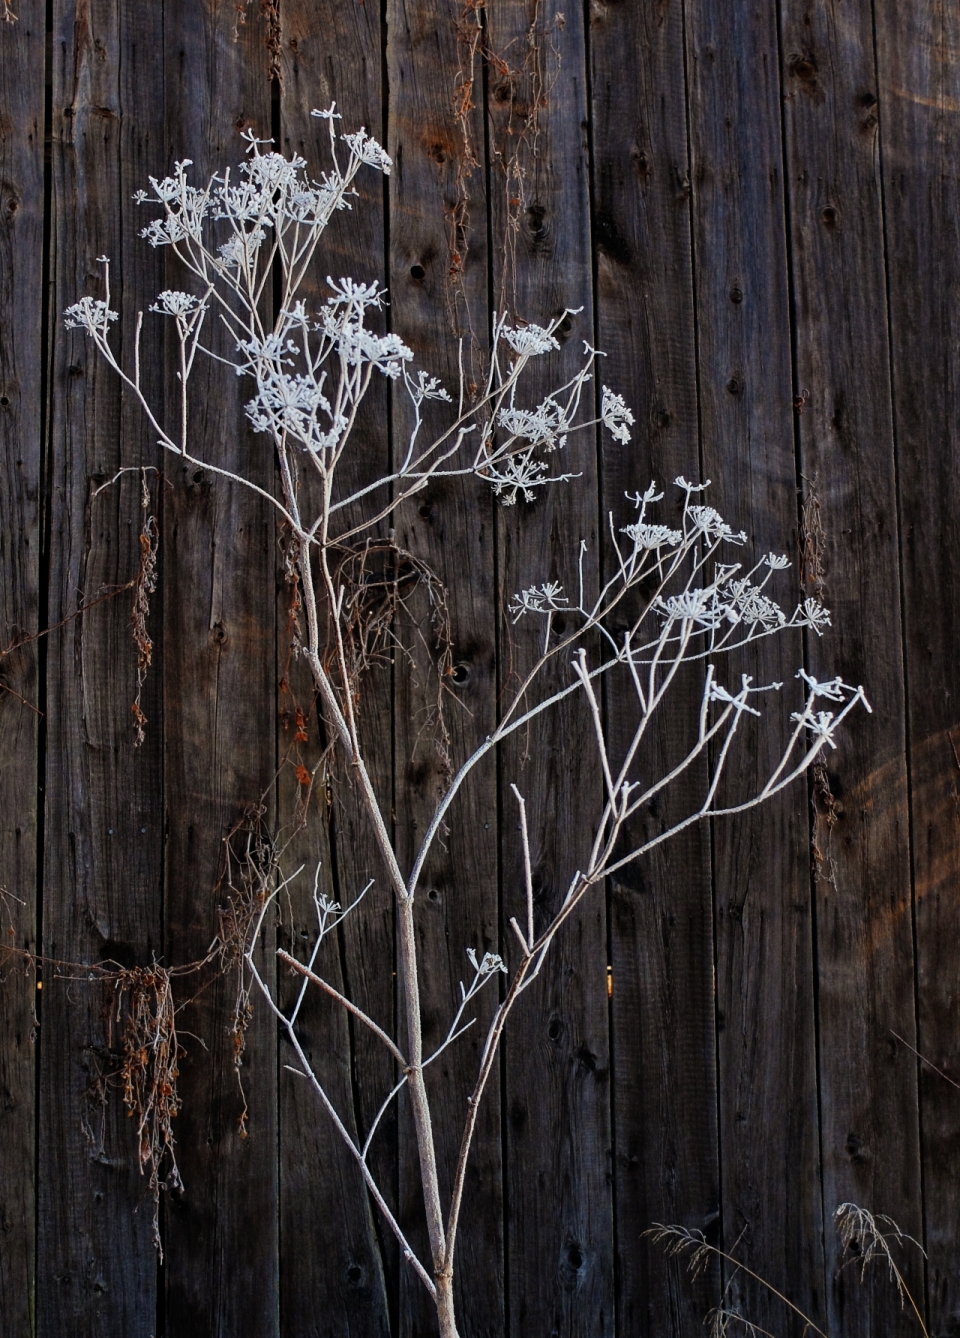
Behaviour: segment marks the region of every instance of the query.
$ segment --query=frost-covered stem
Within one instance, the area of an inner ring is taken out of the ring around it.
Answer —
[[[268,907],[272,901],[270,897],[263,906],[244,953],[244,960],[252,978],[272,1013],[283,1026],[302,1067],[298,1072],[310,1082],[328,1113],[338,1133],[358,1164],[365,1183],[389,1227],[397,1239],[404,1257],[421,1279],[431,1296],[436,1296],[436,1286],[414,1252],[390,1209],[365,1161],[365,1157],[340,1118],[327,1093],[318,1079],[302,1047],[292,1020],[286,1017],[275,1001],[272,992],[262,977],[255,961],[254,950]]]
[[[495,1062],[505,1023],[523,987],[533,956],[529,950],[521,962],[504,999],[497,1009],[489,1029],[476,1082],[467,1102],[468,1111],[462,1135],[452,1193],[444,1246],[443,1271],[452,1275],[457,1235],[468,1161],[475,1130],[480,1103]]]
[[[439,1274],[444,1262],[444,1233],[436,1155],[430,1108],[424,1080],[417,951],[412,897],[404,896],[398,902],[398,958],[404,1010],[406,1019],[408,1066],[406,1070],[417,1143],[429,1240],[438,1289],[441,1285]]]
[[[163,448],[266,499],[292,530],[306,632],[300,645],[327,723],[341,751],[397,904],[398,976],[403,1020],[396,1040],[313,968],[336,905],[318,897],[319,936],[306,964],[279,952],[304,981],[289,1016],[284,1016],[255,964],[253,949],[273,897],[265,898],[244,955],[250,976],[285,1029],[306,1075],[360,1168],[366,1186],[436,1307],[441,1338],[457,1338],[453,1293],[455,1247],[478,1112],[511,1010],[539,973],[559,930],[593,886],[698,821],[751,808],[787,786],[811,764],[853,707],[867,699],[837,678],[821,684],[801,669],[809,693],[777,766],[753,796],[723,808],[715,807],[722,776],[743,716],[752,713],[751,696],[783,686],[752,687],[746,676],[735,694],[716,681],[715,657],[788,628],[822,630],[830,616],[815,600],[804,600],[790,617],[764,592],[771,574],[789,563],[770,553],[748,568],[718,560],[720,546],[747,542],[699,497],[709,484],[675,480],[685,497],[677,526],[656,523],[647,510],[664,495],[653,486],[628,498],[636,519],[620,530],[608,516],[617,567],[588,603],[580,544],[578,601],[571,604],[557,580],[515,594],[509,613],[544,616],[542,652],[505,705],[495,730],[462,762],[436,807],[407,876],[400,867],[392,832],[395,820],[380,804],[363,755],[347,589],[330,562],[434,478],[476,475],[507,505],[579,475],[549,469],[547,457],[562,451],[571,435],[602,424],[618,443],[629,443],[634,416],[619,395],[602,386],[599,420],[580,413],[598,353],[585,343],[580,370],[537,403],[524,403],[519,390],[529,361],[560,350],[557,334],[566,312],[543,327],[494,317],[488,370],[479,398],[467,397],[461,349],[459,394],[454,400],[434,377],[408,371],[414,353],[394,334],[376,335],[366,314],[381,308],[384,295],[377,283],[327,279],[331,296],[313,313],[298,293],[333,211],[349,207],[350,186],[363,163],[389,174],[390,158],[365,132],[339,136],[333,107],[314,113],[328,121],[333,170],[317,182],[306,176],[304,160],[261,150],[267,142],[246,131],[250,156],[234,178],[228,170],[198,188],[188,182],[183,161],[162,181],[150,180],[162,214],[143,233],[154,246],[169,246],[202,285],[202,293],[162,291],[151,310],[175,319],[179,342],[180,404],[168,433],[148,404],[141,385],[141,316],[137,317],[131,378],[110,349],[109,266],[104,262],[105,301],[84,296],[66,312],[68,326],[82,329],[138,399]],[[577,870],[550,922],[535,938],[532,863],[525,802],[519,793],[525,912],[506,920],[520,947],[519,965],[489,1025],[464,1124],[446,1226],[440,1194],[436,1144],[423,1070],[477,1019],[461,1024],[467,1006],[504,963],[499,955],[466,949],[476,975],[464,989],[445,1040],[425,1059],[413,901],[425,863],[468,776],[498,743],[575,693],[583,693],[601,763],[606,794],[584,872]],[[373,1032],[401,1069],[360,1145],[341,1120],[298,1041],[294,1027],[308,980]],[[246,414],[276,452],[281,487],[276,493],[195,454],[188,437],[188,383],[198,351],[256,383]],[[404,1086],[409,1087],[431,1256],[429,1268],[415,1256],[367,1166],[367,1154],[385,1111]],[[413,406],[412,429],[397,454],[401,467],[351,493],[338,490],[338,464],[350,453],[357,415],[376,371],[403,386]],[[683,663],[707,660],[696,740],[683,758],[641,782],[642,747]],[[619,854],[627,820],[701,757],[714,739],[720,743],[698,808],[626,854]],[[639,719],[623,756],[611,758],[595,679],[619,672],[640,703]],[[234,359],[199,343],[206,313],[213,306],[237,349]],[[451,415],[433,441],[422,443],[427,399],[451,404]],[[283,277],[281,309],[268,329],[259,306],[277,266]],[[543,670],[556,658],[572,662],[573,681],[555,690],[544,685]],[[608,624],[631,592],[641,599],[616,640]],[[583,642],[597,639],[608,657],[591,670]],[[574,629],[551,644],[555,613],[567,612]],[[331,519],[342,510],[344,531],[332,532]],[[818,697],[843,709],[818,709]]]
[[[412,888],[408,892],[382,812],[360,750],[353,715],[347,666],[339,618],[335,618],[339,664],[349,716],[345,715],[320,660],[315,591],[308,550],[300,556],[300,570],[308,616],[308,649],[306,655],[319,690],[337,725],[340,741],[357,776],[362,800],[391,877],[398,904],[398,959],[407,1037],[407,1060],[403,1071],[407,1076],[417,1144],[430,1245],[435,1271],[442,1267],[444,1248],[444,1236],[435,1145],[430,1108],[423,1073],[423,1042]],[[336,599],[325,546],[320,550],[320,563],[328,600],[335,611]],[[438,1310],[442,1295],[438,1289]]]
[[[360,1008],[307,966],[282,949],[277,949],[277,957],[289,967],[311,982],[339,1003],[342,1007],[360,1020],[387,1048],[404,1070],[408,1061],[387,1033]]]

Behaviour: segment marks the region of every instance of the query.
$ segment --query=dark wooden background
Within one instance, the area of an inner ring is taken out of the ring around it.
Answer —
[[[853,720],[817,794],[803,784],[744,820],[693,833],[612,885],[564,931],[538,993],[515,1020],[483,1118],[460,1264],[463,1338],[694,1335],[721,1292],[765,1331],[800,1335],[802,1326],[747,1274],[710,1267],[694,1282],[640,1234],[655,1220],[702,1229],[836,1336],[919,1333],[883,1270],[843,1269],[831,1214],[845,1200],[890,1216],[927,1248],[897,1256],[934,1336],[960,1334],[960,475],[956,445],[960,407],[960,8],[931,0],[599,0],[565,5],[562,32],[549,2],[487,0],[471,106],[453,114],[475,4],[446,0],[50,0],[12,0],[19,22],[0,26],[0,597],[4,646],[71,618],[0,659],[0,878],[16,947],[72,962],[185,963],[203,955],[216,929],[215,885],[225,829],[268,787],[290,735],[277,715],[285,613],[273,520],[250,497],[168,462],[160,506],[161,578],[150,616],[156,651],[144,694],[147,741],[134,750],[130,706],[137,685],[128,591],[72,619],[79,606],[136,574],[140,510],[136,474],[92,501],[92,487],[123,465],[160,463],[142,416],[59,313],[98,284],[97,255],[114,256],[119,347],[129,356],[133,317],[165,283],[165,257],[139,240],[133,191],[187,155],[202,173],[240,159],[247,126],[320,164],[321,126],[308,112],[336,98],[348,128],[366,124],[397,161],[385,190],[369,172],[354,214],[339,222],[318,272],[388,282],[391,323],[449,383],[454,328],[486,331],[492,306],[535,320],[578,306],[567,350],[585,337],[607,352],[601,375],[636,408],[635,443],[580,450],[581,481],[532,505],[503,512],[480,485],[435,486],[397,517],[398,538],[449,578],[460,695],[470,710],[452,716],[455,751],[489,731],[501,685],[527,652],[512,643],[502,604],[587,539],[596,580],[604,516],[628,488],[702,470],[718,507],[764,550],[806,551],[789,578],[822,594],[836,625],[823,642],[756,655],[757,673],[786,678],[799,660],[866,685],[876,713]],[[0,1036],[0,1324],[3,1334],[110,1338],[429,1335],[430,1312],[361,1195],[358,1178],[259,1008],[245,1058],[250,1137],[238,1138],[227,981],[215,982],[184,1007],[178,1147],[186,1193],[163,1196],[159,1262],[131,1127],[114,1099],[101,1146],[84,1138],[89,1088],[104,1045],[102,985],[37,979],[7,962]],[[474,781],[459,824],[429,869],[423,906],[426,1016],[441,1018],[467,942],[493,946],[518,856],[507,787],[522,765],[518,745]],[[531,820],[541,895],[568,876],[579,847],[568,827],[548,837],[552,809],[597,796],[584,721],[561,714],[534,741],[542,762]],[[398,810],[402,858],[441,778],[412,765],[420,704],[402,674],[380,673],[369,688],[375,770]],[[390,1070],[352,1062],[353,1032],[317,1002],[303,1031],[352,1123],[368,1121]],[[387,1019],[393,1008],[391,906],[374,896],[341,939],[337,969]],[[272,481],[263,441],[246,432],[236,380],[203,373],[196,424],[218,457]],[[415,1232],[417,1179],[401,1122],[387,1125],[377,1168]],[[371,856],[347,811],[335,834],[340,886],[363,881]],[[359,472],[389,458],[386,391],[376,387]],[[476,1055],[466,1044],[442,1076],[452,1102]],[[150,392],[163,401],[164,357],[145,360]],[[267,806],[270,822],[296,789],[283,779]],[[505,168],[513,155],[525,172],[521,194]],[[610,731],[629,725],[607,700]]]

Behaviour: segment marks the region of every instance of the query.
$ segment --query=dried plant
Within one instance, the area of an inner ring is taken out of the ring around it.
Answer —
[[[173,1124],[182,1105],[178,1089],[179,1063],[185,1052],[177,1036],[176,1015],[180,1007],[174,1001],[173,978],[200,972],[209,959],[172,971],[155,961],[143,967],[122,967],[111,961],[85,967],[21,954],[36,970],[44,969],[48,981],[76,980],[100,984],[105,994],[105,1044],[88,1052],[95,1075],[86,1093],[89,1106],[100,1114],[97,1128],[86,1118],[83,1129],[96,1156],[103,1156],[108,1094],[118,1090],[128,1118],[134,1122],[138,1165],[146,1180],[153,1211],[153,1238],[161,1260],[163,1255],[159,1224],[160,1192],[182,1189]]]
[[[707,1242],[701,1231],[677,1225],[665,1225],[657,1223],[643,1234],[662,1247],[669,1257],[683,1258],[691,1278],[696,1278],[703,1272],[711,1258],[721,1259],[734,1267],[734,1272],[724,1288],[724,1297],[738,1271],[746,1273],[778,1299],[804,1323],[804,1333],[813,1332],[823,1338],[828,1337],[817,1325],[780,1291],[729,1253]],[[709,1325],[712,1338],[721,1338],[728,1333],[731,1324],[741,1325],[749,1335],[766,1332],[735,1311],[722,1305],[709,1312],[705,1322]]]
[[[903,1307],[909,1302],[925,1338],[928,1334],[922,1315],[894,1259],[891,1246],[909,1244],[915,1246],[925,1258],[925,1252],[919,1242],[902,1231],[894,1220],[883,1214],[874,1215],[852,1203],[843,1203],[835,1210],[834,1218],[842,1248],[854,1256],[848,1263],[859,1264],[861,1282],[870,1264],[879,1261],[886,1264],[889,1275],[895,1284]]]
[[[596,592],[587,589],[582,543],[575,590],[535,574],[508,606],[513,621],[531,625],[532,668],[502,693],[497,727],[469,756],[451,759],[445,789],[424,832],[376,790],[363,749],[359,676],[392,644],[407,582],[426,585],[433,601],[440,667],[449,648],[443,591],[422,564],[378,536],[398,506],[439,477],[473,476],[507,507],[578,477],[565,462],[575,435],[605,430],[626,450],[634,414],[615,390],[588,391],[598,353],[586,344],[579,367],[545,395],[526,391],[538,367],[549,367],[565,312],[544,327],[492,319],[485,381],[474,394],[463,371],[452,396],[434,377],[412,370],[413,353],[395,332],[377,333],[383,294],[377,283],[327,279],[329,297],[314,311],[301,294],[329,218],[350,204],[354,179],[364,163],[388,174],[390,158],[366,133],[339,135],[335,108],[316,113],[327,125],[331,168],[317,180],[249,133],[247,162],[198,186],[188,181],[186,161],[136,198],[162,211],[143,231],[150,244],[170,247],[191,277],[193,291],[165,290],[151,309],[174,324],[178,350],[176,424],[168,430],[140,383],[142,316],[138,318],[132,369],[121,368],[110,344],[109,264],[104,258],[104,297],[84,297],[66,312],[139,400],[163,449],[265,499],[283,525],[292,652],[307,666],[339,773],[349,779],[395,900],[401,1015],[396,1035],[324,978],[323,956],[330,933],[372,888],[357,889],[346,908],[326,897],[313,870],[316,932],[305,960],[280,949],[279,960],[303,981],[293,1007],[283,1008],[253,952],[281,891],[308,871],[285,869],[285,847],[262,837],[262,814],[238,828],[228,842],[220,937],[212,952],[243,964],[235,1017],[237,1057],[255,988],[275,1014],[306,1077],[357,1163],[359,1175],[436,1307],[441,1338],[456,1338],[452,1274],[479,1103],[495,1066],[505,1023],[539,973],[564,922],[603,880],[696,822],[749,809],[785,788],[828,748],[850,710],[867,703],[861,688],[800,672],[784,750],[763,780],[740,794],[725,789],[732,749],[742,733],[753,747],[764,701],[784,684],[724,683],[718,665],[727,653],[771,636],[825,629],[830,614],[812,597],[786,612],[770,595],[770,583],[789,563],[773,552],[746,564],[728,558],[747,543],[702,497],[709,484],[676,479],[677,505],[658,515],[664,494],[652,486],[627,496],[622,516],[608,516],[614,570]],[[511,736],[571,697],[579,699],[592,727],[604,787],[582,869],[567,869],[559,906],[537,905],[525,798],[514,784],[524,876],[508,919],[512,938],[497,954],[463,946],[469,968],[441,1035],[427,1036],[421,1016],[419,951],[413,913],[426,860],[456,815],[465,780]],[[295,1024],[310,985],[353,1016],[390,1055],[397,1075],[370,1127],[353,1137],[300,1043]],[[254,387],[245,411],[278,462],[276,493],[217,462],[192,437],[190,379],[198,355],[225,362]],[[372,1170],[368,1154],[384,1115],[403,1090],[410,1098],[430,1256],[418,1258]],[[360,407],[375,375],[385,376],[408,401],[410,429],[391,472],[353,491],[343,480]],[[428,1067],[478,1021],[482,994],[491,1012],[466,1113],[430,1098]],[[680,709],[676,688],[699,673],[700,697],[685,750],[658,773],[648,746],[657,718]],[[701,794],[670,827],[649,820],[658,797],[683,773],[701,778]],[[626,745],[610,746],[600,705],[600,686],[633,702],[636,726]],[[435,1126],[453,1120],[460,1142],[449,1197],[442,1203]],[[230,350],[203,342],[209,311],[227,328]],[[402,865],[393,829],[416,837],[413,862]],[[303,789],[318,775],[291,758]],[[271,322],[263,314],[273,291],[279,295]]]
[[[737,1273],[746,1273],[787,1307],[804,1322],[804,1334],[811,1332],[827,1338],[827,1334],[775,1287],[736,1258],[733,1252],[727,1252],[707,1242],[702,1232],[679,1225],[663,1225],[658,1223],[642,1234],[663,1248],[668,1257],[683,1258],[692,1279],[701,1275],[712,1257],[728,1263],[733,1269],[723,1289],[723,1302],[708,1313],[705,1321],[712,1338],[725,1338],[732,1332],[742,1331],[749,1335],[768,1333],[724,1303]],[[853,1255],[847,1263],[859,1264],[861,1283],[865,1278],[869,1265],[878,1261],[886,1264],[889,1274],[896,1286],[903,1308],[909,1301],[924,1338],[929,1338],[923,1317],[893,1257],[891,1245],[913,1244],[926,1257],[925,1252],[916,1240],[902,1231],[894,1220],[885,1215],[875,1215],[851,1203],[843,1203],[835,1210],[834,1219],[842,1250]]]
[[[469,308],[461,285],[469,247],[470,219],[470,181],[483,155],[471,128],[474,94],[482,67],[493,89],[493,105],[497,113],[491,120],[489,155],[503,198],[503,231],[495,250],[500,267],[496,280],[497,290],[513,312],[517,309],[516,241],[528,209],[536,210],[542,119],[560,74],[562,61],[558,37],[564,26],[564,16],[558,12],[551,20],[544,20],[542,0],[533,0],[524,34],[499,48],[493,42],[483,16],[487,0],[463,0],[457,23],[458,68],[454,88],[453,110],[462,141],[456,181],[457,200],[450,212],[449,277],[465,310]]]

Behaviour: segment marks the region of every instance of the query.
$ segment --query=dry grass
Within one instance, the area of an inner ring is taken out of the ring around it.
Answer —
[[[756,1281],[804,1323],[804,1334],[811,1333],[827,1338],[827,1334],[780,1291],[730,1253],[710,1244],[700,1231],[677,1225],[655,1224],[643,1234],[663,1248],[668,1257],[682,1258],[692,1279],[700,1276],[713,1258],[724,1261],[733,1267],[724,1287],[721,1304],[709,1312],[705,1319],[711,1338],[729,1338],[730,1334],[772,1335],[726,1304],[727,1294],[738,1273],[745,1273]],[[834,1219],[843,1253],[853,1256],[842,1266],[859,1265],[860,1281],[864,1282],[869,1266],[877,1262],[885,1264],[904,1308],[909,1303],[924,1338],[930,1338],[922,1315],[893,1256],[892,1247],[910,1244],[925,1253],[917,1241],[902,1231],[893,1219],[883,1214],[875,1215],[851,1203],[843,1203],[835,1210]]]

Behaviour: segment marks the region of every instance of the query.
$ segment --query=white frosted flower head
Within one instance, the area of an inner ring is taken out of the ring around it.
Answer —
[[[512,616],[515,624],[525,613],[546,613],[568,608],[562,585],[555,582],[548,582],[538,586],[532,586],[515,595],[507,610]]]
[[[764,560],[766,566],[773,570],[783,570],[788,568],[791,564],[789,559],[784,555],[778,555],[773,553],[769,553]]]
[[[671,621],[692,621],[704,627],[711,628],[718,626],[725,613],[723,606],[718,603],[713,592],[709,589],[696,589],[656,600],[656,607]]]
[[[259,431],[291,430],[301,438],[308,436],[318,410],[330,413],[330,405],[316,381],[308,376],[277,374],[264,381],[259,387],[257,396],[244,407],[254,428]]]
[[[403,362],[411,361],[414,356],[413,351],[393,332],[383,336],[377,336],[361,327],[356,333],[356,339],[350,340],[345,338],[343,342],[347,353],[347,361],[353,366],[365,361],[374,365],[383,374],[393,380],[400,378]]]
[[[634,425],[635,421],[633,414],[620,395],[603,385],[602,389],[601,420],[611,433],[615,440],[625,444],[631,440],[630,426]]]
[[[150,310],[159,314],[164,314],[182,318],[189,316],[198,310],[201,305],[198,298],[188,293],[177,290],[164,290],[158,294],[156,303],[151,305]]]
[[[473,948],[468,948],[465,953],[478,976],[485,976],[497,971],[507,973],[507,968],[499,954],[485,952],[482,959],[478,960],[476,952]]]
[[[816,599],[809,598],[803,601],[802,610],[804,625],[811,627],[818,635],[822,635],[823,628],[831,625],[830,611],[822,606]]]
[[[503,337],[513,351],[523,356],[538,356],[551,351],[559,350],[559,343],[549,331],[535,324],[516,329],[503,327],[501,331]]]
[[[343,141],[347,144],[353,154],[360,161],[381,171],[385,176],[389,176],[393,165],[391,158],[377,141],[365,133],[365,128],[361,127],[358,132],[342,136]]]
[[[442,401],[448,403],[452,402],[451,397],[438,379],[421,370],[418,374],[416,382],[410,384],[410,393],[417,405],[428,400]]]
[[[840,677],[820,682],[801,668],[796,676],[807,684],[808,689],[814,698],[825,697],[831,700],[840,701],[845,700],[845,692],[855,691],[845,685]]]
[[[641,550],[654,550],[663,547],[675,547],[681,543],[683,537],[680,531],[672,529],[666,526],[640,523],[633,523],[622,528],[620,532],[626,535],[633,542],[636,549]]]
[[[382,300],[385,293],[375,282],[365,284],[357,282],[350,278],[342,278],[337,282],[327,275],[327,283],[334,295],[327,300],[326,307],[331,308],[347,305],[363,308],[370,307],[382,307]]]
[[[674,479],[676,486],[686,491],[688,495],[697,492],[705,491],[710,486],[711,482],[709,479],[698,485],[691,484],[682,476],[678,476]]]
[[[494,493],[505,507],[514,505],[520,493],[528,503],[534,500],[536,488],[546,483],[547,464],[534,458],[533,449],[529,448],[492,465],[488,460],[481,468],[480,475],[491,483]]]
[[[247,231],[237,231],[217,249],[220,259],[219,264],[226,269],[236,266],[246,266],[254,261],[258,250],[267,237],[263,228],[258,227]]]
[[[185,159],[175,164],[174,175],[166,177],[159,181],[153,176],[148,177],[156,198],[165,203],[170,203],[180,197],[185,183],[185,167],[192,165],[192,160]]]
[[[692,522],[694,529],[710,539],[721,539],[735,543],[745,543],[747,537],[744,531],[734,532],[713,507],[698,505],[692,505],[687,507],[686,514]]]
[[[236,185],[230,185],[219,188],[216,193],[218,205],[217,219],[228,219],[235,226],[245,223],[258,224],[270,215],[269,195],[254,182],[246,181]]]
[[[154,248],[164,245],[171,245],[181,240],[189,234],[179,215],[170,213],[162,219],[153,220],[146,228],[142,229],[140,235]]]
[[[792,713],[791,719],[797,723],[805,726],[815,738],[822,740],[835,750],[836,746],[833,735],[837,722],[832,711],[805,711]]]
[[[745,578],[730,584],[728,591],[731,611],[738,616],[729,618],[730,621],[743,621],[751,626],[761,625],[767,631],[786,626],[788,620],[781,607]]]
[[[109,322],[118,320],[118,313],[110,309],[105,301],[84,296],[76,303],[67,308],[64,313],[65,327],[68,329],[79,328],[91,333],[106,333]]]
[[[247,355],[247,361],[237,366],[238,375],[248,371],[257,371],[260,363],[272,363],[276,369],[283,365],[293,365],[290,355],[298,352],[292,341],[286,340],[282,332],[270,332],[262,338],[252,337],[248,340],[237,341],[237,350]]]
[[[298,182],[298,176],[301,170],[306,167],[306,160],[295,155],[289,159],[276,152],[255,153],[241,165],[241,171],[245,173],[253,183],[265,190],[273,190],[295,186]]]
[[[498,415],[498,424],[512,435],[543,446],[548,450],[561,449],[567,440],[565,435],[570,425],[560,404],[551,397],[547,397],[535,410],[526,410],[513,407],[501,409]]]

